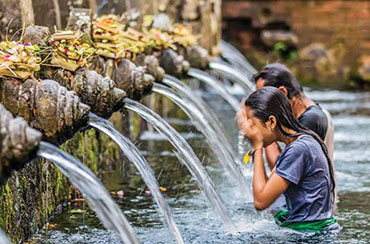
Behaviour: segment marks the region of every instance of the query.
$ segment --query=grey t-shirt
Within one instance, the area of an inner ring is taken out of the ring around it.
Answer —
[[[311,106],[306,109],[306,110],[298,119],[300,123],[318,134],[324,142],[328,127],[328,120],[326,116],[326,115],[320,106]]]
[[[311,136],[302,136],[287,146],[282,152],[277,160],[276,167],[276,173],[290,182],[288,189],[284,193],[290,215],[286,221],[291,222],[314,221],[328,219],[332,216],[333,200],[333,195],[330,190],[332,186],[328,164],[327,160],[324,153],[321,148],[320,144]]]
[[[317,104],[317,106],[310,106],[298,119],[301,124],[315,132],[319,135],[324,142],[326,144],[331,162],[334,163],[334,159],[333,155],[334,151],[334,128],[331,117],[330,113]]]

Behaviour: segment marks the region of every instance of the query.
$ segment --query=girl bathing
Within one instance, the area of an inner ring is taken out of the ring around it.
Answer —
[[[253,186],[254,204],[257,210],[263,210],[269,207],[281,194],[285,195],[288,210],[279,212],[275,216],[275,220],[280,226],[290,228],[297,231],[306,232],[339,231],[340,227],[333,215],[334,191],[335,186],[334,175],[326,147],[322,140],[317,134],[301,125],[295,117],[288,100],[282,91],[274,87],[264,87],[252,93],[242,105],[242,108],[237,117],[239,127],[244,133],[245,137],[249,139],[254,149],[252,154],[254,163],[253,176]],[[274,168],[268,177],[266,173],[263,160],[263,149],[275,142],[282,142],[286,145],[277,160]]]

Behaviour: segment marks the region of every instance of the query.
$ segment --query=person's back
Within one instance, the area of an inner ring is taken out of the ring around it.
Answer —
[[[310,136],[300,136],[302,137],[290,144],[283,150],[278,159],[276,165],[276,173],[291,182],[288,188],[284,194],[286,198],[287,207],[290,214],[286,221],[291,222],[315,221],[329,219],[332,215],[333,199],[333,195],[330,190],[332,186],[331,184],[328,163],[324,154],[318,142]]]
[[[329,156],[332,162],[334,161],[334,128],[331,116],[329,112],[321,107],[322,106],[316,105],[318,106],[312,106],[308,107],[300,117],[298,117],[298,121],[303,125],[309,129],[317,133],[324,142],[328,150]]]

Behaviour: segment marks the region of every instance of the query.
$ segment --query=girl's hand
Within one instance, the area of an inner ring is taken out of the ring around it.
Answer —
[[[252,119],[248,117],[245,109],[240,110],[237,115],[237,120],[239,128],[239,129],[243,131],[244,135],[251,143],[254,149],[262,149],[263,147],[263,138],[262,134],[257,126],[254,124]]]

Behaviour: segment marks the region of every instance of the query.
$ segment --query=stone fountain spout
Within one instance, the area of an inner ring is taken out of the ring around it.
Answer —
[[[89,70],[84,68],[80,68],[75,72],[73,72],[59,68],[57,69],[49,68],[44,78],[48,77],[56,81],[70,90],[74,91],[80,98],[82,102],[90,106],[92,112],[102,117],[106,118],[110,117],[112,113],[122,108],[123,106],[123,101],[126,96],[126,92],[116,87],[114,81],[107,77],[104,77],[93,70]]]
[[[113,80],[116,81],[117,86],[127,92],[128,96],[137,100],[146,95],[151,89],[153,85],[154,81],[154,77],[145,73],[142,67],[138,67],[133,63],[127,59],[122,59],[118,64],[117,68],[113,70],[112,77]]]
[[[185,73],[189,70],[190,66],[189,61],[185,60],[183,56],[178,54],[173,50],[172,49],[168,49],[161,52],[159,58],[159,62],[161,67],[163,67],[167,74],[169,74],[175,76],[180,76]]]
[[[36,130],[29,127],[27,123],[24,119],[20,117],[14,118],[10,112],[0,103],[0,185],[4,184],[12,171],[23,167],[25,163],[35,158],[37,149],[42,136],[42,134]]]
[[[144,67],[143,68],[144,72],[151,75],[155,78],[155,80],[159,82],[160,80],[161,82],[164,77],[165,73],[164,69],[160,66],[159,61],[157,57],[153,55],[146,55],[143,53],[141,53],[136,56],[136,60],[135,64],[138,66]]]
[[[184,53],[182,54],[185,58],[190,64],[190,66],[195,68],[202,69],[202,70],[207,69],[212,58],[209,54],[207,50],[202,47],[198,45],[191,45],[193,46],[184,47]]]
[[[0,100],[7,109],[15,116],[21,116],[34,128],[39,130],[44,134],[45,140],[60,143],[71,136],[82,127],[87,125],[87,117],[90,107],[82,102],[75,92],[68,90],[55,81],[51,80],[43,80],[29,79],[23,82],[12,78],[0,77]]]

